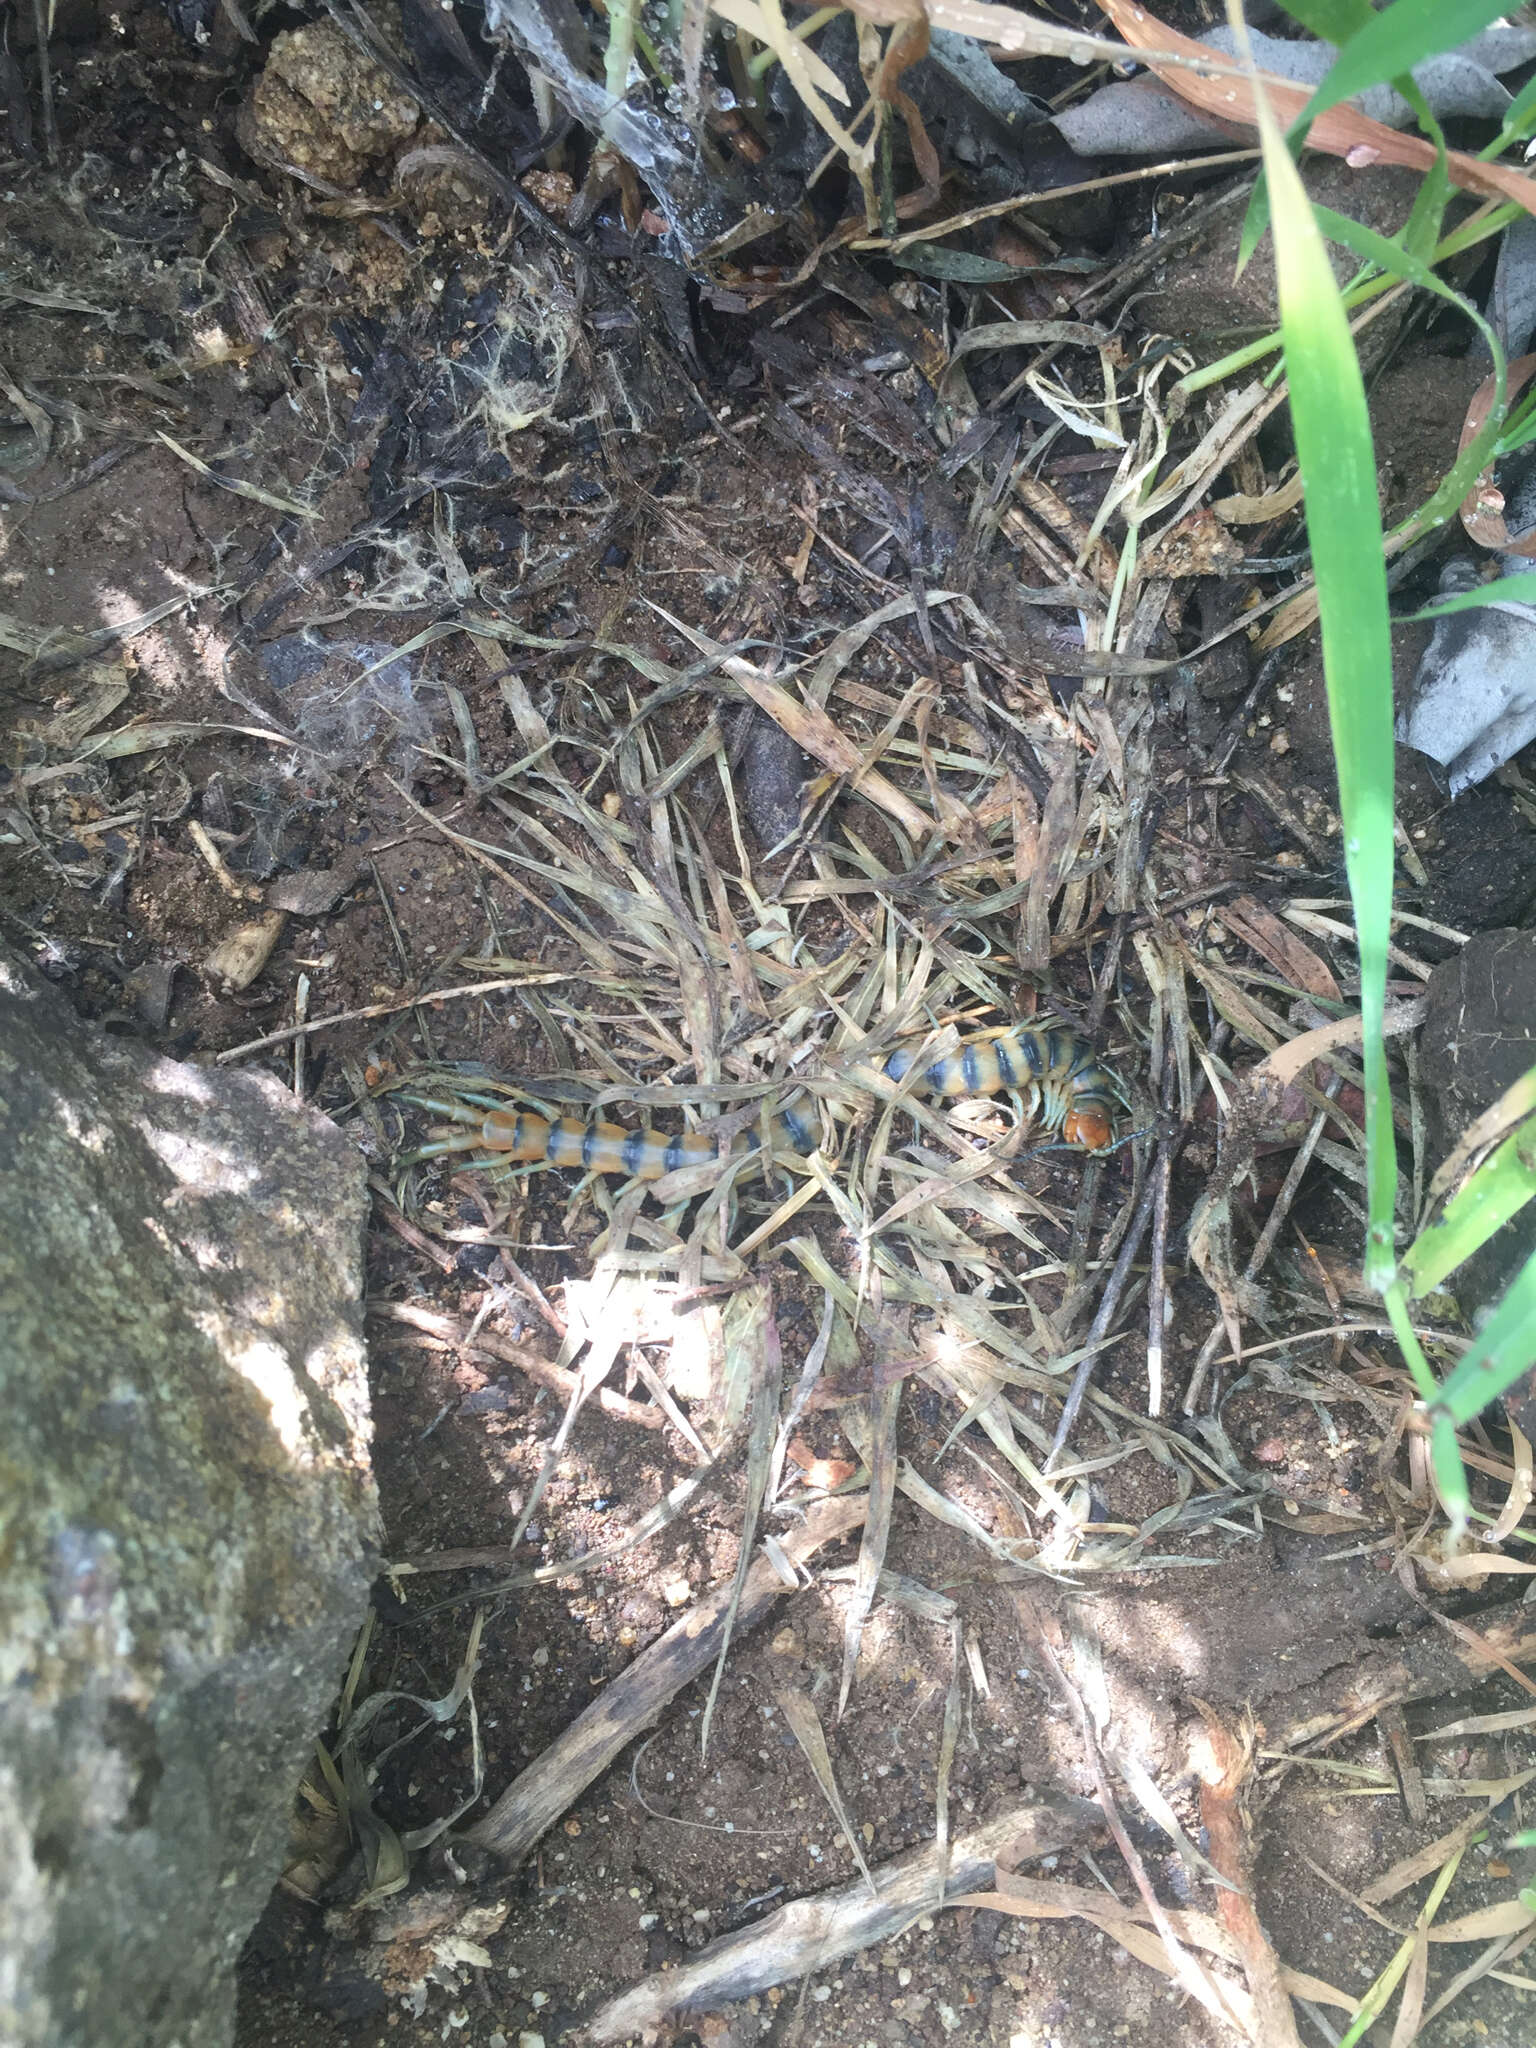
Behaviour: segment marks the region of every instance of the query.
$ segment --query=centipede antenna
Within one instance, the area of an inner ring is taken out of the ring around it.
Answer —
[[[1099,1148],[1093,1154],[1097,1157],[1107,1157],[1119,1151],[1137,1139],[1154,1134],[1155,1125],[1147,1124],[1127,1133],[1107,1146]]]

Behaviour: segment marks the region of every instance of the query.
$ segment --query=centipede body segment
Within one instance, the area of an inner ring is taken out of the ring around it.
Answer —
[[[922,1056],[900,1047],[880,1065],[885,1078],[936,1100],[1007,1093],[1025,1120],[1075,1150],[1102,1151],[1113,1143],[1118,1086],[1086,1042],[1068,1026],[1021,1024],[982,1034],[912,1075]],[[703,1133],[673,1134],[572,1117],[552,1118],[467,1097],[450,1099],[410,1095],[406,1097],[450,1120],[415,1157],[475,1152],[496,1165],[564,1168],[653,1182],[685,1166],[711,1163],[759,1149],[758,1131],[740,1133],[724,1147]],[[772,1152],[804,1155],[815,1149],[817,1125],[793,1104],[774,1113],[767,1128]]]

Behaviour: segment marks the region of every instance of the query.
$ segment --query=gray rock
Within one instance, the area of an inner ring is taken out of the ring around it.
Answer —
[[[1477,608],[1440,617],[1410,685],[1396,727],[1398,739],[1443,766],[1451,796],[1485,779],[1536,738],[1536,605],[1500,598]],[[1454,595],[1475,587],[1480,577],[1476,564],[1457,557],[1441,572],[1440,595]],[[1509,557],[1509,567],[1523,569],[1529,565]]]
[[[1083,103],[1054,118],[1056,127],[1075,150],[1092,155],[1158,154],[1231,142],[1233,129],[1207,117],[1148,73],[1132,81],[1108,83]],[[1536,34],[1527,29],[1508,28],[1479,36],[1414,68],[1413,77],[1436,116],[1498,117],[1513,97],[1499,82],[1498,73],[1526,64],[1536,52]],[[1273,38],[1254,32],[1250,38],[1259,70],[1312,88],[1322,83],[1339,52],[1327,42]],[[1354,96],[1350,103],[1366,116],[1394,128],[1407,127],[1414,118],[1412,107],[1389,85],[1377,85]],[[1235,39],[1230,28],[1219,25],[1197,39],[1230,60],[1235,54]]]
[[[13,2048],[219,2048],[232,2034],[234,1962],[279,1870],[294,1789],[335,1692],[368,1595],[377,1522],[361,1329],[362,1164],[335,1127],[259,1077],[190,1068],[89,1030],[9,955],[0,950],[0,1753],[0,2041]]]

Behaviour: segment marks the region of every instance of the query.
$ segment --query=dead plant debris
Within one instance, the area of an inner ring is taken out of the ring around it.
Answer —
[[[0,797],[0,919],[90,1013],[188,1056],[260,1063],[355,1130],[378,1195],[369,1312],[393,1561],[302,1797],[286,1888],[308,1965],[260,1935],[248,1961],[245,2048],[290,2022],[302,1976],[381,2040],[624,2040],[683,2023],[743,2042],[771,2024],[829,2040],[1088,2039],[1067,2023],[1190,2043],[1348,2041],[1390,2008],[1395,2048],[1529,2007],[1532,1630],[1498,1582],[1530,1574],[1531,1443],[1514,1415],[1461,1432],[1481,1522],[1449,1542],[1408,1374],[1355,1272],[1363,1174],[1359,985],[1316,678],[1299,653],[1316,615],[1266,286],[1202,264],[1243,219],[1253,152],[1239,145],[1107,172],[1061,140],[1130,43],[1157,93],[1240,123],[1250,90],[1189,8],[1063,7],[1061,22],[962,0],[789,15],[772,0],[638,10],[335,2],[305,21],[130,4],[82,37],[60,19],[8,69],[3,618],[11,707]],[[1511,1074],[1452,1129],[1417,1049],[1443,961],[1536,905],[1532,791],[1514,764],[1452,811],[1410,782],[1389,1019],[1406,1144],[1405,1227],[1531,1112]],[[1113,1146],[1072,1146],[1028,1086],[930,1090],[920,1077],[1005,1032],[1037,1051],[1055,1030],[1112,1089]],[[694,1139],[659,1178],[561,1175],[469,1142],[515,1114]],[[1392,211],[1427,144],[1340,107],[1312,131]],[[1372,348],[1441,366],[1448,343],[1402,285],[1358,316]],[[1533,210],[1531,174],[1464,150],[1445,169],[1474,198]],[[1468,1347],[1471,1303],[1431,1297],[1417,1335],[1446,1364]],[[1393,572],[1428,593],[1440,564],[1416,544]],[[1447,468],[1478,372],[1445,408]],[[465,1149],[430,1149],[455,1108]]]

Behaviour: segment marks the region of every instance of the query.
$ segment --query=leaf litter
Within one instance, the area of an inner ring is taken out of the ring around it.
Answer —
[[[866,1881],[732,1951],[640,1985],[608,2025],[772,1986],[896,1932],[938,1899],[1092,1915],[1082,1887],[1017,1874],[1050,1843],[1088,1845],[1088,1817],[1013,1818],[1012,1858],[950,1828],[993,1698],[983,1646],[950,1598],[984,1583],[1037,1635],[1043,1600],[1195,1573],[1216,1581],[1287,1517],[1369,1546],[1402,1577],[1492,1567],[1529,1501],[1529,1458],[1483,1432],[1468,1447],[1493,1485],[1483,1554],[1441,1560],[1403,1373],[1291,1241],[1309,1160],[1349,1187],[1359,1145],[1350,933],[1321,875],[1267,863],[1262,890],[1208,887],[1193,835],[1198,776],[1172,799],[1153,739],[1190,650],[1165,630],[1187,587],[1246,559],[1208,506],[1229,478],[1263,520],[1295,515],[1258,441],[1283,396],[1250,384],[1194,418],[1164,392],[1181,362],[1130,356],[1114,338],[1135,266],[1095,272],[1064,316],[946,321],[936,298],[888,292],[817,251],[820,274],[964,416],[1010,376],[1035,407],[1036,444],[955,466],[962,520],[935,537],[923,489],[941,451],[919,409],[841,363],[841,388],[769,363],[782,415],[694,426],[722,469],[769,444],[794,451],[802,613],[699,595],[730,564],[702,509],[638,487],[617,450],[671,374],[643,395],[598,351],[572,248],[553,235],[536,260],[499,270],[497,308],[461,348],[376,350],[363,381],[376,417],[413,421],[406,447],[373,442],[369,504],[339,538],[325,516],[359,430],[332,435],[311,474],[243,476],[181,425],[152,432],[193,479],[285,523],[276,548],[250,547],[235,573],[247,624],[225,648],[223,695],[251,715],[113,719],[127,699],[103,660],[195,602],[183,596],[72,635],[13,619],[9,641],[33,677],[72,673],[94,693],[27,734],[6,838],[77,885],[111,882],[112,796],[183,749],[235,747],[252,826],[206,842],[264,883],[239,841],[280,849],[331,806],[369,799],[483,911],[482,928],[430,963],[408,903],[388,921],[398,956],[389,991],[229,1040],[223,1058],[338,1039],[327,1094],[367,1132],[398,1264],[372,1307],[375,1325],[495,1390],[503,1366],[554,1400],[502,1544],[401,1560],[397,1643],[365,1642],[308,1804],[369,1845],[357,1927],[487,1787],[494,1804],[469,1833],[502,1860],[531,1855],[632,1737],[713,1664],[712,1704],[743,1639],[822,1547],[863,1523],[851,1577],[825,1571],[808,1597],[835,1615],[828,1662],[781,1692]],[[1162,1900],[1115,1807],[1133,1801],[1182,1857],[1185,1880],[1247,1887],[1240,1828],[1203,1852],[1161,1729],[1096,1740],[1084,1701],[1097,1654],[1103,1707],[1133,1712],[1125,1675],[1076,1627],[1066,1652],[1041,1641],[1142,1904],[1100,1891],[1096,1925],[1251,2039],[1281,2039],[1279,1993],[1352,2011],[1356,1996],[1286,1972],[1256,1937]],[[729,1490],[741,1539],[702,1575],[713,1590],[627,1670],[500,1792],[482,1750],[484,1652],[513,1590],[575,1586],[667,1531],[687,1538],[702,1497]],[[729,1139],[794,1094],[815,1114],[818,1150],[761,1176],[716,1162],[645,1189],[547,1187],[395,1161],[422,1135],[404,1093],[468,1088],[578,1114],[638,1115]],[[941,1059],[984,1024],[1056,1014],[1085,1032],[1124,1086],[1125,1149],[1102,1163],[1045,1151],[990,1100],[938,1107],[882,1071],[899,1043]],[[863,1847],[836,1727],[880,1681],[899,1616],[937,1670],[927,1848],[899,1867]],[[732,17],[768,53],[853,174],[864,212],[845,243],[897,253],[937,189],[921,178],[893,207],[847,79],[767,7]],[[688,1445],[685,1481],[647,1467],[621,1539],[524,1566],[510,1554],[568,1488],[596,1424]],[[514,536],[515,569],[485,567],[464,509],[508,462],[545,477],[576,466],[588,409],[614,457],[606,493],[551,546]],[[1369,1505],[1239,1453],[1229,1421],[1252,1399],[1301,1408],[1333,1445],[1351,1405],[1381,1434]],[[403,1707],[471,1731],[460,1785],[420,1827],[395,1826],[377,1800]],[[527,9],[552,86],[644,175],[674,167],[665,119],[609,98]],[[387,1683],[426,1575],[488,1574],[415,1614],[478,1602],[441,1697]],[[291,698],[255,673],[281,627],[321,637],[361,612],[408,635],[351,644],[360,676]],[[743,734],[773,731],[812,773],[770,844]],[[992,10],[932,9],[936,29],[989,28],[994,48],[1090,55],[1091,40]],[[596,568],[651,521],[682,573],[604,583]],[[1242,1820],[1262,1772],[1239,1730],[1201,1781]],[[1248,763],[1243,794],[1326,859],[1331,822],[1304,817]],[[1093,502],[1031,468],[1065,442],[1107,466]],[[1393,1964],[1422,2022],[1438,1898]],[[721,289],[783,300],[815,275],[740,273],[721,250]],[[487,1279],[472,1313],[442,1306],[418,1283],[446,1267]],[[1202,60],[1143,16],[1167,75],[1203,92]],[[925,159],[891,44],[875,92]],[[135,783],[137,844],[189,814]],[[970,571],[1004,548],[1024,567],[1023,601]],[[673,202],[678,234],[715,232],[713,198]],[[1256,584],[1238,633],[1298,599]],[[933,1586],[892,1576],[914,1529]],[[1146,1329],[1168,1385],[1127,1367]],[[1428,975],[1405,925],[1396,960],[1407,983]],[[17,399],[38,453],[56,415]],[[1164,1495],[1138,1507],[1131,1468],[1156,1472]],[[1515,1938],[1469,1915],[1467,1941]],[[482,1968],[467,1919],[457,1964]],[[830,431],[834,398],[864,438]],[[588,574],[586,616],[560,594]],[[1465,1337],[1425,1322],[1447,1354]]]

